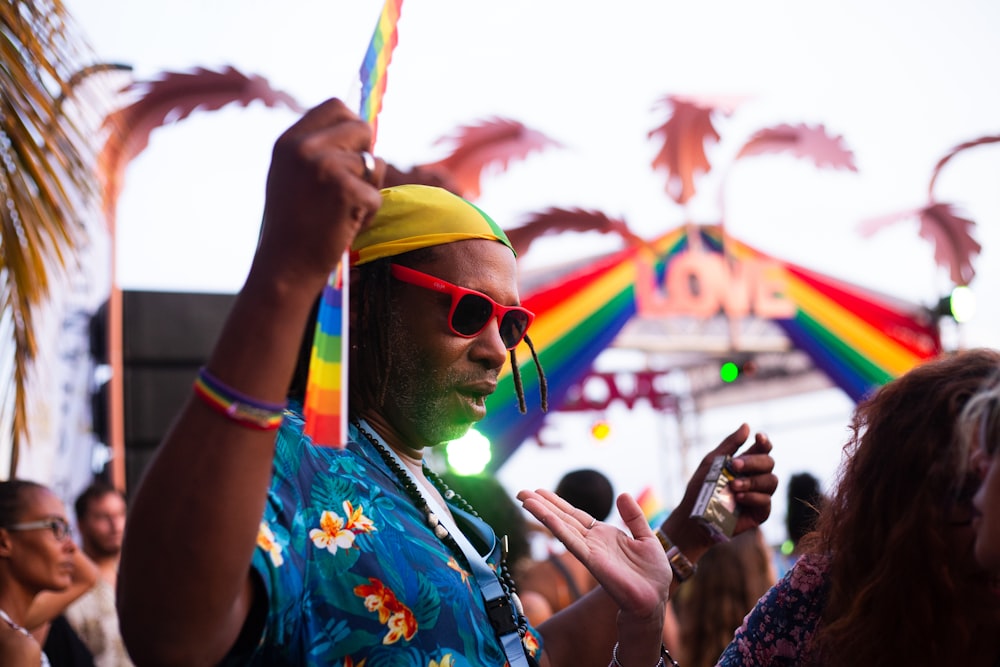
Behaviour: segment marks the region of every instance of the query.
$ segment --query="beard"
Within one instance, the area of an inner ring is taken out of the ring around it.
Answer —
[[[424,350],[415,349],[411,338],[393,326],[390,332],[391,347],[390,354],[391,362],[386,403],[398,418],[410,426],[410,432],[415,432],[425,445],[436,445],[460,438],[466,434],[476,419],[471,417],[467,408],[460,399],[457,388],[491,375],[495,378],[500,370],[484,371],[474,375],[460,372],[453,368],[441,368],[427,362],[427,356]]]
[[[116,540],[112,539],[98,540],[100,539],[92,539],[86,542],[87,547],[86,551],[88,555],[95,559],[99,559],[117,557],[120,555],[122,548],[122,538]]]

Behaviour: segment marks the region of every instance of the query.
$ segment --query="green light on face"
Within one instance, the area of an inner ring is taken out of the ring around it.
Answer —
[[[457,474],[465,476],[481,474],[485,469],[492,457],[490,441],[483,435],[474,429],[470,429],[463,437],[447,443],[446,448],[446,455],[448,467]]]

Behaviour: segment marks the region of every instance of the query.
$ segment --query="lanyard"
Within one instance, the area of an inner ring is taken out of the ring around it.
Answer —
[[[514,617],[515,612],[510,597],[504,592],[497,575],[491,568],[452,519],[451,514],[438,503],[434,497],[430,495],[393,449],[384,443],[380,437],[366,422],[361,422],[366,431],[378,439],[379,445],[385,449],[418,490],[429,508],[445,526],[463,553],[481,590],[491,624],[502,646],[510,667],[528,667],[528,663]]]

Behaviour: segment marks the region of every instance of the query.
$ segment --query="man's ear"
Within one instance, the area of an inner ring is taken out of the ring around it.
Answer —
[[[0,558],[6,558],[10,556],[13,548],[10,532],[4,528],[0,528]]]

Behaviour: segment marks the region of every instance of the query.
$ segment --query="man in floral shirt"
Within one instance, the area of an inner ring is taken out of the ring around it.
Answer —
[[[519,349],[534,315],[519,304],[515,255],[506,235],[487,215],[468,202],[442,189],[405,185],[378,191],[386,166],[367,153],[371,130],[336,99],[308,111],[275,145],[260,242],[252,266],[212,355],[195,381],[193,394],[153,460],[134,499],[121,570],[119,612],[126,641],[138,665],[214,665],[223,661],[264,665],[492,665],[650,665],[661,660],[660,635],[673,577],[661,539],[694,560],[711,545],[711,537],[688,517],[711,459],[699,466],[679,511],[654,535],[635,500],[623,494],[617,507],[628,532],[603,523],[546,491],[519,493],[522,503],[586,564],[602,586],[535,630],[524,619],[492,531],[423,464],[423,451],[461,436],[486,413],[485,403],[509,358],[517,382],[515,349]],[[301,434],[301,369],[309,367],[303,333],[311,331],[313,307],[346,249],[350,246],[350,434],[346,449],[321,448]],[[766,519],[776,484],[768,439],[761,434],[733,464],[741,476],[732,489],[742,509],[740,530]],[[711,454],[733,454],[750,435],[744,424]]]

